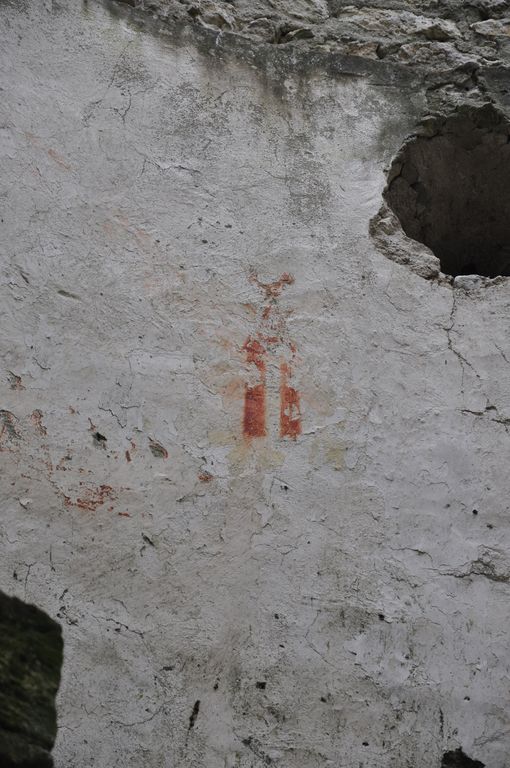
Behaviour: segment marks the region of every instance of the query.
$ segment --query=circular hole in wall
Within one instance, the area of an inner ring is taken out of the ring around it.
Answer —
[[[510,275],[510,125],[491,104],[480,108],[462,107],[448,117],[432,117],[425,120],[422,132],[406,142],[392,164],[384,197],[398,218],[407,236],[428,246],[440,261],[442,272],[453,276],[475,274],[492,278]]]

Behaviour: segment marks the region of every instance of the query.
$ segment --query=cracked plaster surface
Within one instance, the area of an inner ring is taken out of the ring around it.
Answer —
[[[4,231],[0,283],[3,331],[0,417],[2,589],[37,603],[63,623],[66,653],[60,697],[56,766],[203,766],[208,768],[293,767],[429,768],[458,747],[492,768],[505,768],[509,751],[507,630],[510,581],[507,466],[510,416],[509,281],[427,280],[404,264],[386,259],[369,235],[369,222],[379,211],[387,164],[427,105],[427,91],[349,72],[336,77],[257,69],[252,62],[194,42],[197,15],[178,40],[141,29],[128,9],[115,14],[100,2],[0,5],[3,88],[0,135]],[[242,435],[243,392],[250,375],[242,349],[265,305],[252,274],[269,283],[288,273],[293,277],[277,301],[281,318],[296,347],[295,384],[301,395],[303,428],[295,442],[278,433],[278,362],[285,349],[275,345],[267,374],[268,435],[248,442]],[[302,4],[306,24],[327,24],[332,5]]]

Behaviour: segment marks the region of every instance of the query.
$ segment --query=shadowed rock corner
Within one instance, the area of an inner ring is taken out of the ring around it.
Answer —
[[[53,764],[51,753],[57,730],[55,698],[60,682],[60,673],[63,656],[63,644],[60,626],[37,607],[26,604],[16,598],[11,598],[0,592],[0,765],[4,768],[51,768]]]
[[[443,756],[441,768],[485,768],[485,764],[480,761],[472,759],[465,754],[461,748],[452,751],[446,752]]]

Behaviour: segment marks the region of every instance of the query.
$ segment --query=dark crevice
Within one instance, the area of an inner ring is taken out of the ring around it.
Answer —
[[[443,756],[441,764],[441,768],[485,768],[485,764],[477,760],[473,760],[466,755],[461,748],[457,749],[457,750],[446,752]]]
[[[97,431],[95,432],[94,432],[92,436],[94,444],[101,447],[104,447],[107,441],[107,438],[103,435]]]
[[[197,717],[199,713],[200,705],[200,700],[197,700],[194,705],[193,708],[192,712],[189,719],[189,723],[188,730],[190,730],[194,727]]]
[[[442,272],[453,276],[475,274],[491,278],[510,275],[510,126],[499,112],[490,104],[480,108],[462,107],[446,118],[429,117],[421,132],[406,143],[391,166],[388,185],[383,196],[397,216],[405,233],[411,238],[428,246],[440,261]]]

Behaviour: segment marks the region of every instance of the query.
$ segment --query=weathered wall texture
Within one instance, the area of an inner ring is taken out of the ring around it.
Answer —
[[[57,768],[261,768],[439,768],[444,753],[459,750],[491,768],[507,768],[510,751],[508,630],[510,575],[509,553],[510,287],[508,280],[444,279],[430,253],[391,228],[368,230],[381,207],[387,168],[408,133],[430,109],[464,100],[505,102],[504,3],[449,4],[425,3],[413,19],[402,3],[375,3],[370,12],[340,3],[299,3],[303,18],[281,36],[291,3],[261,3],[258,28],[281,30],[244,37],[248,3],[231,5],[164,3],[167,21],[153,19],[153,10],[96,2],[1,2],[0,6],[2,207],[0,456],[2,471],[0,588],[37,603],[63,624],[66,652],[59,702],[59,733],[54,755]],[[415,270],[386,257],[407,249],[422,260]],[[441,53],[473,64],[427,64]],[[338,30],[330,43],[317,37],[325,28]],[[203,15],[231,14],[225,25]]]

